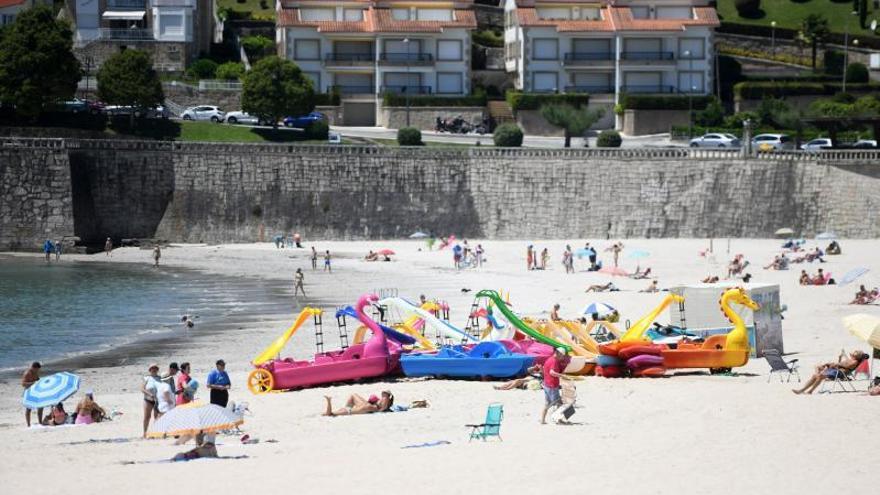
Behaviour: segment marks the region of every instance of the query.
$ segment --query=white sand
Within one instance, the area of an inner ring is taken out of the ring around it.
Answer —
[[[541,391],[496,392],[488,382],[426,381],[389,384],[400,402],[428,398],[432,407],[403,413],[337,418],[320,417],[325,393],[340,402],[351,392],[370,394],[387,386],[383,384],[352,385],[255,396],[244,390],[249,360],[287,327],[284,320],[205,339],[194,337],[187,350],[155,358],[164,365],[172,360],[193,362],[194,375],[202,384],[216,357],[226,358],[234,385],[232,400],[249,402],[253,415],[243,427],[260,444],[242,446],[235,437],[220,437],[221,456],[249,456],[245,459],[203,460],[176,464],[156,463],[183,449],[164,440],[140,441],[141,395],[137,392],[146,359],[115,369],[82,369],[83,388],[94,388],[101,405],[125,412],[117,421],[89,426],[26,430],[18,400],[22,389],[15,381],[0,384],[0,479],[3,493],[165,493],[173,490],[182,493],[342,493],[410,492],[425,493],[533,493],[550,489],[558,493],[788,493],[807,494],[846,490],[870,491],[880,480],[874,460],[880,399],[859,394],[793,395],[790,384],[766,383],[768,366],[761,358],[737,370],[741,376],[684,375],[662,380],[589,378],[579,383],[578,426],[539,426]],[[454,324],[463,325],[474,293],[481,288],[508,289],[519,313],[544,317],[554,301],[561,303],[563,316],[571,316],[591,300],[605,301],[619,308],[625,318],[635,320],[659,303],[661,295],[637,293],[647,282],[615,278],[623,293],[584,294],[586,285],[608,282],[608,275],[581,272],[566,276],[559,262],[565,241],[534,242],[538,248],[550,247],[552,265],[546,272],[526,272],[524,260],[526,242],[481,241],[490,260],[482,270],[454,271],[450,252],[419,252],[422,242],[315,242],[316,247],[336,253],[333,275],[310,272],[307,250],[276,250],[272,245],[177,246],[164,250],[162,264],[203,269],[221,274],[289,280],[296,266],[305,268],[308,296],[333,303],[352,302],[361,292],[392,287],[413,300],[421,293],[451,301]],[[842,329],[840,318],[857,310],[880,315],[880,306],[854,308],[847,305],[858,284],[842,287],[800,287],[796,280],[801,266],[815,272],[819,264],[794,265],[789,272],[762,271],[779,247],[779,241],[734,240],[728,256],[725,241],[715,241],[719,263],[740,252],[750,260],[755,282],[780,283],[787,310],[783,324],[786,351],[798,353],[806,379],[813,363],[834,359],[842,347],[868,349]],[[724,275],[722,265],[713,267],[696,254],[708,245],[705,240],[628,240],[625,247],[647,249],[661,287],[696,282],[708,274]],[[838,277],[856,265],[873,270],[858,282],[880,285],[880,241],[843,241],[844,254],[821,266]],[[464,424],[482,421],[487,403],[504,403],[503,443],[468,443]],[[89,262],[150,262],[150,251],[128,248],[116,250],[111,261],[100,255],[75,257]],[[287,351],[301,358],[314,352],[310,325],[294,338]],[[400,254],[392,264],[359,261],[367,249],[392,248]],[[328,349],[337,346],[335,323],[330,315],[324,320]],[[446,439],[450,445],[402,450],[402,446]],[[113,438],[130,439],[124,443],[76,443]],[[623,255],[622,264],[632,270],[634,264]],[[584,240],[570,243],[577,250]]]

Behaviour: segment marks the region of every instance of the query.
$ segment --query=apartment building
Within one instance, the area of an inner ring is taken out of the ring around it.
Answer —
[[[591,2],[580,0],[505,0],[505,69],[514,76],[516,89],[533,92],[587,92],[617,102],[621,93],[666,94],[705,94],[711,92],[713,83],[713,29],[720,24],[715,9],[709,6],[707,0],[626,0]]]
[[[213,0],[67,0],[66,6],[68,17],[74,24],[75,51],[81,59],[89,59],[89,65],[100,66],[103,60],[122,49],[133,48],[150,51],[156,70],[181,71],[200,53],[209,51],[212,39],[214,19]]]
[[[477,27],[472,0],[277,0],[276,40],[279,55],[295,62],[313,82],[317,92],[338,91],[342,96],[346,124],[351,125],[371,125],[375,124],[380,98],[384,94],[456,96],[470,94],[470,31]]]
[[[40,5],[45,5],[52,6],[52,2],[49,0],[0,0],[0,27],[10,24],[14,21],[18,14],[27,9]]]

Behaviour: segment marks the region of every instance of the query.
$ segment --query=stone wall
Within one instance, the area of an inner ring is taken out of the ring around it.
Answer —
[[[437,117],[450,119],[459,116],[473,124],[481,122],[486,112],[486,107],[410,107],[410,126],[425,130],[435,130]],[[393,129],[398,129],[406,126],[406,117],[407,111],[406,107],[382,107],[380,114],[380,120],[377,125]]]
[[[672,126],[688,125],[689,120],[688,115],[688,110],[632,110],[628,109],[624,111],[623,122],[623,133],[630,136],[634,136],[664,133],[669,133]]]
[[[776,38],[775,43],[765,37],[716,32],[715,37],[716,43],[734,46],[738,48],[767,54],[788,55],[811,59],[811,50],[809,45],[802,45],[790,40]],[[850,63],[859,62],[869,67],[871,50],[850,46],[848,50]],[[844,46],[828,45],[820,46],[817,52],[817,67],[822,68],[825,49],[832,49],[843,52]],[[851,39],[858,38],[854,34]]]
[[[311,238],[341,239],[405,237],[417,230],[481,238],[688,237],[768,237],[781,226],[788,226],[808,237],[832,227],[841,237],[880,238],[880,196],[880,152],[766,155],[744,160],[736,152],[695,149],[620,150],[462,149],[410,149],[352,146],[262,145],[110,141],[54,141],[67,149],[26,148],[7,139],[0,150],[0,249],[38,249],[43,236],[75,233],[92,243],[104,237],[160,237],[176,242],[250,242],[277,232],[299,231]]]
[[[554,126],[547,122],[541,114],[540,110],[519,110],[515,112],[516,122],[523,130],[526,135],[543,136],[563,136],[564,134],[561,128]],[[594,130],[609,129],[614,127],[615,117],[613,110],[614,109],[613,98],[607,98],[601,97],[591,97],[588,107],[591,110],[603,110],[603,116],[590,128]]]

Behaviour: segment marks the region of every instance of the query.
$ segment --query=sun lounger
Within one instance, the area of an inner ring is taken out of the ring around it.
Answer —
[[[791,377],[793,374],[797,376],[798,383],[801,381],[798,370],[798,359],[794,359],[787,361],[783,359],[778,350],[774,349],[768,349],[764,351],[764,356],[771,369],[768,375],[768,383],[769,383],[774,373],[779,373],[780,383],[782,382],[783,377],[782,373],[787,375],[786,382],[790,382]]]
[[[484,441],[493,436],[501,440],[500,431],[501,424],[503,417],[503,405],[499,403],[493,403],[488,406],[485,423],[481,424],[469,424],[464,426],[472,428],[469,439],[469,442],[476,438]]]
[[[866,389],[871,387],[872,383],[870,372],[870,359],[865,359],[853,370],[845,371],[842,373],[838,373],[834,379],[828,379],[823,382],[819,393],[832,392],[838,388],[843,392],[858,392],[855,382],[867,382]]]

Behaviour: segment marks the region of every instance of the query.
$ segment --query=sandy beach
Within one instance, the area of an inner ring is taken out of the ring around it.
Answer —
[[[587,241],[600,248],[600,257],[609,264],[612,255],[601,251],[614,240],[524,241],[468,241],[485,247],[487,262],[481,269],[455,270],[450,250],[428,252],[422,241],[306,241],[303,249],[277,249],[271,243],[222,245],[173,245],[163,250],[162,269],[186,268],[278,286],[278,297],[289,297],[291,314],[255,319],[217,331],[197,325],[191,334],[153,352],[143,351],[117,366],[81,368],[82,390],[65,404],[73,407],[84,389],[93,389],[101,406],[124,413],[114,421],[87,426],[26,429],[20,403],[21,387],[16,378],[0,383],[0,475],[4,494],[82,492],[139,494],[170,490],[221,493],[371,493],[406,490],[442,494],[480,491],[581,493],[600,492],[725,494],[738,493],[812,494],[844,489],[870,490],[880,479],[871,461],[879,426],[880,398],[857,393],[794,395],[791,384],[767,381],[768,364],[756,358],[729,377],[690,372],[663,379],[608,379],[590,376],[577,383],[579,408],[572,426],[540,425],[538,419],[543,399],[541,391],[494,391],[490,381],[417,380],[336,386],[254,396],[245,387],[251,359],[286,329],[303,303],[323,308],[326,348],[339,347],[333,310],[367,292],[392,291],[413,300],[421,294],[450,302],[452,323],[463,327],[475,293],[481,289],[504,290],[519,313],[545,319],[554,303],[560,303],[562,317],[573,318],[588,302],[603,301],[619,309],[624,320],[635,321],[658,304],[663,294],[638,293],[649,281],[614,278],[621,292],[595,294],[583,292],[589,285],[609,282],[609,275],[585,271],[584,261],[575,260],[576,274],[566,275],[560,259],[566,243],[578,250]],[[827,263],[794,265],[787,271],[762,270],[780,250],[781,240],[714,240],[714,261],[698,254],[709,246],[708,240],[623,240],[625,249],[644,249],[652,254],[640,264],[651,267],[661,288],[698,282],[708,275],[726,276],[726,263],[739,252],[749,261],[753,282],[779,284],[782,303],[788,306],[783,323],[785,353],[800,360],[802,379],[807,379],[816,363],[835,359],[841,348],[871,350],[844,329],[840,318],[858,311],[880,316],[880,306],[849,306],[858,285],[880,286],[880,240],[842,240],[843,255],[826,257]],[[234,436],[218,436],[218,452],[227,458],[178,463],[163,462],[184,449],[167,440],[140,440],[142,400],[139,388],[149,362],[191,361],[194,377],[202,383],[218,357],[226,360],[233,385],[231,400],[249,403],[250,414],[241,428],[260,443],[244,445]],[[390,387],[400,402],[427,399],[431,407],[399,413],[330,418],[320,416],[326,394],[341,402],[351,393],[375,393]],[[466,424],[482,421],[491,402],[504,403],[503,442],[468,442]],[[848,286],[799,286],[797,279],[802,268],[813,274],[820,267],[838,277],[858,266],[871,271]],[[120,248],[108,259],[103,255],[65,255],[63,262],[151,264],[150,250]],[[285,354],[304,359],[315,353],[314,336],[308,324],[291,341]],[[549,248],[551,259],[546,271],[526,271],[526,245]],[[310,246],[333,253],[333,274],[311,270]],[[307,298],[294,301],[292,277],[296,268],[304,269]],[[365,252],[382,248],[396,250],[393,262],[364,262]],[[637,264],[623,253],[620,265],[632,272]],[[449,442],[407,450],[402,447],[436,442]]]

